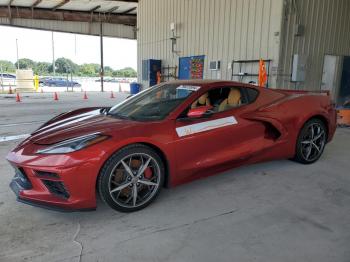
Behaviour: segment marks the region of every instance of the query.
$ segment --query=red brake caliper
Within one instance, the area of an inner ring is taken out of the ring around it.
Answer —
[[[144,177],[147,179],[151,179],[153,175],[153,173],[150,167],[147,167],[145,171],[144,172]]]

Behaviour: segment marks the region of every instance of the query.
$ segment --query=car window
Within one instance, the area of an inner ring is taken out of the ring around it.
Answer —
[[[255,89],[251,88],[244,88],[245,91],[247,96],[247,102],[250,103],[254,102],[258,96],[259,92]]]
[[[201,86],[197,86],[174,84],[162,84],[157,86],[153,87],[134,96],[122,103],[112,108],[108,113],[110,115],[122,118],[128,118],[128,119],[144,121],[151,120],[162,120],[181,104],[194,92],[198,91]]]
[[[2,77],[4,78],[8,78],[15,79],[16,77],[16,76],[9,74],[4,73],[3,75],[2,73]]]
[[[215,88],[203,94],[198,98],[194,100],[194,101],[185,111],[180,114],[180,118],[186,117],[189,110],[203,106],[211,106],[212,108],[211,110],[215,113],[226,111],[231,109],[240,107],[248,104],[254,102],[257,97],[259,93],[257,90],[251,88],[229,87],[218,87],[220,88]]]

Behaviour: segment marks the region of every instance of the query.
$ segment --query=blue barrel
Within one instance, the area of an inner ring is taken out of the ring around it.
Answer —
[[[130,83],[130,94],[131,94],[133,95],[138,93],[139,91],[140,93],[141,85],[139,83],[133,82],[134,83]]]

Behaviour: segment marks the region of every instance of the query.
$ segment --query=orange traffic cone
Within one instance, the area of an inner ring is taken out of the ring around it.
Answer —
[[[88,99],[86,91],[85,90],[83,99]]]
[[[7,94],[12,94],[13,92],[12,93],[12,88],[10,84],[9,89],[9,93]]]
[[[113,91],[111,91],[110,99],[111,97],[112,99],[115,98]]]
[[[21,102],[21,99],[19,94],[17,91],[16,98],[16,102]]]
[[[59,100],[58,97],[58,95],[56,91],[54,94],[54,99],[55,101]]]

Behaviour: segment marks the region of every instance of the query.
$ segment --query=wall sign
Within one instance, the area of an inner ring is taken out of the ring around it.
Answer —
[[[203,79],[204,75],[204,61],[205,57],[204,55],[202,56],[180,57],[179,60],[179,79]]]

